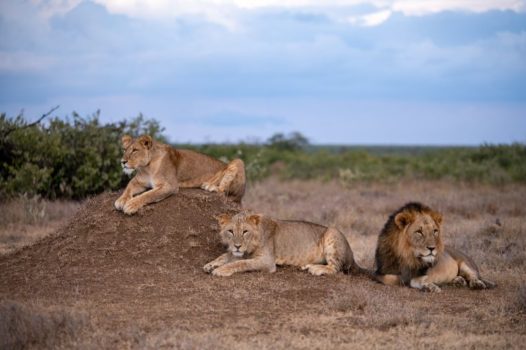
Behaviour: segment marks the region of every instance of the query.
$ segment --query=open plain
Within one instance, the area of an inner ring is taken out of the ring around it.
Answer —
[[[198,190],[185,190],[130,217],[114,210],[112,205],[119,193],[105,193],[68,208],[61,207],[61,220],[51,214],[49,223],[39,220],[24,226],[20,223],[2,226],[0,241],[4,248],[0,257],[0,348],[105,348],[160,349],[164,348],[201,349],[293,348],[346,349],[352,346],[360,349],[389,348],[523,348],[526,337],[526,187],[522,185],[486,186],[443,181],[410,181],[387,184],[358,182],[345,186],[337,182],[305,181],[282,181],[269,179],[250,185],[242,205],[255,211],[286,219],[302,219],[334,226],[346,234],[358,264],[372,270],[376,238],[390,213],[409,201],[421,201],[444,214],[443,234],[446,242],[468,253],[478,264],[484,276],[498,284],[496,289],[482,291],[445,287],[441,294],[429,294],[407,288],[383,286],[362,276],[343,275],[316,277],[294,268],[278,268],[277,273],[245,273],[226,278],[213,277],[202,272],[202,266],[222,252],[213,216],[226,211],[234,212],[240,209],[217,195]],[[42,227],[48,227],[37,241],[33,232]]]

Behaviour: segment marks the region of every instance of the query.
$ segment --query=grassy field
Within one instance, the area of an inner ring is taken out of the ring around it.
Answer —
[[[55,231],[69,220],[81,206],[81,202],[73,201],[54,201],[44,200],[38,197],[19,196],[18,198],[4,202],[0,204],[0,238],[0,255],[8,253],[27,245],[29,245]]]
[[[383,286],[361,277],[345,276],[314,277],[293,268],[280,268],[275,274],[251,273],[225,279],[213,278],[201,272],[200,268],[209,256],[189,262],[189,274],[171,265],[171,258],[148,264],[131,269],[134,259],[130,263],[128,285],[113,285],[125,277],[100,267],[99,276],[87,266],[78,266],[95,275],[76,276],[76,284],[69,284],[66,270],[50,273],[48,283],[35,266],[31,268],[39,282],[19,281],[23,287],[14,288],[4,285],[0,288],[0,338],[7,333],[6,325],[17,323],[15,335],[18,343],[34,347],[131,348],[225,348],[234,349],[257,348],[401,348],[523,348],[526,336],[526,186],[519,184],[498,185],[470,184],[449,181],[407,180],[392,183],[303,180],[286,181],[270,178],[250,185],[243,206],[284,219],[302,219],[335,226],[346,234],[359,264],[371,270],[377,236],[389,214],[408,201],[421,201],[444,213],[444,234],[446,243],[464,250],[478,263],[483,275],[499,284],[495,290],[475,291],[446,287],[441,294],[433,295],[409,289]],[[2,204],[2,220],[11,220],[0,229],[4,263],[20,246],[29,245],[24,254],[29,259],[33,242],[67,221],[83,205],[76,203],[51,203],[26,199]],[[152,232],[146,227],[139,227],[139,232],[131,231],[131,237],[140,241],[141,251],[165,249],[171,238]],[[108,237],[109,247],[103,246],[105,263],[118,260],[120,246]],[[119,220],[111,225],[131,225],[137,218],[115,217]],[[59,294],[45,294],[45,288],[64,283]],[[93,288],[106,272],[110,276],[103,288]],[[146,219],[162,206],[162,202],[143,214]],[[98,233],[105,238],[111,233],[106,228]],[[92,250],[88,236],[84,250]],[[150,235],[153,243],[141,239]],[[171,249],[178,249],[180,243],[174,244]],[[191,248],[200,245],[190,241]],[[172,272],[179,276],[173,281]],[[67,261],[56,266],[67,266]]]

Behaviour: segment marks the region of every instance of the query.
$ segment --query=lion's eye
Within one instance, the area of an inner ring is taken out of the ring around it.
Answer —
[[[439,232],[436,228],[433,233],[435,235],[433,236],[438,236]]]
[[[227,232],[227,236],[228,235],[231,237],[233,237],[234,234],[232,230],[228,230]]]
[[[419,230],[415,232],[415,237],[421,239],[419,238],[423,238],[423,234],[422,230]]]
[[[131,153],[132,153],[132,154],[137,152],[138,150],[137,149],[133,149]]]
[[[243,235],[246,235],[249,231],[248,230],[244,230],[243,233]]]

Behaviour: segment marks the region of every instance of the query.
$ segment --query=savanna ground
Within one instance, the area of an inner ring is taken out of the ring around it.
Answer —
[[[267,179],[249,186],[244,207],[285,219],[303,219],[337,227],[346,234],[359,264],[372,270],[376,238],[389,214],[408,201],[421,201],[442,212],[445,218],[443,232],[447,243],[463,250],[474,258],[485,277],[499,284],[495,290],[477,291],[447,287],[439,294],[429,294],[410,289],[382,286],[362,276],[342,275],[315,277],[294,268],[279,268],[275,274],[247,273],[225,278],[212,277],[202,272],[201,267],[221,252],[213,215],[237,209],[217,196],[199,191],[186,191],[145,209],[136,216],[127,217],[110,208],[118,193],[105,193],[81,204],[23,199],[3,204],[0,214],[0,347],[107,348],[273,348],[441,348],[524,348],[526,338],[526,186],[515,184],[497,186],[471,185],[445,181],[403,181],[390,184],[358,182],[348,183],[312,181],[282,181]]]

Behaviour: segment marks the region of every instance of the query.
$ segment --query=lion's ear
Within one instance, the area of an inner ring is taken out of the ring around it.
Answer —
[[[443,218],[442,214],[433,211],[431,214],[431,216],[435,222],[438,226],[441,226],[443,219]]]
[[[230,222],[232,218],[233,217],[229,214],[225,213],[223,214],[221,214],[213,217],[218,221],[218,222],[220,226],[224,226]]]
[[[248,221],[252,224],[256,226],[258,226],[260,223],[262,219],[262,215],[258,214],[253,214],[248,217],[247,220]]]
[[[148,135],[144,135],[139,138],[139,142],[146,148],[149,149],[151,148],[153,143],[153,139]]]
[[[130,135],[125,135],[121,137],[121,142],[123,149],[124,149],[128,148],[132,142],[133,139],[132,138]]]
[[[404,229],[407,226],[412,223],[413,218],[412,214],[407,212],[401,212],[396,215],[394,219],[395,223],[400,230]]]

